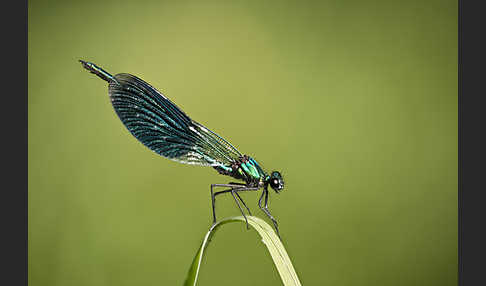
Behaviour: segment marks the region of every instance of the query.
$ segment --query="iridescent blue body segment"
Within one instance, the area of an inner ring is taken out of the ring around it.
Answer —
[[[219,173],[233,177],[237,179],[245,181],[248,185],[257,186],[264,182],[268,177],[266,173],[254,159],[245,155],[239,158],[230,166],[219,166],[215,168]]]
[[[250,176],[252,176],[252,174],[249,168],[248,167],[246,162],[244,163],[243,163],[240,165],[243,170],[245,173],[246,174]]]
[[[252,178],[259,179],[261,178],[261,176],[256,166],[257,166],[257,164],[251,157],[248,161],[243,164],[242,165],[242,166],[246,166],[248,173]]]

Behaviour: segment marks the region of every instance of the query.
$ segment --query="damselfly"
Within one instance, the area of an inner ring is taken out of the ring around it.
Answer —
[[[215,197],[221,194],[228,193],[232,195],[248,226],[248,221],[240,203],[241,202],[251,216],[250,210],[239,194],[241,192],[262,190],[258,203],[259,207],[272,221],[278,234],[279,234],[277,222],[268,209],[269,185],[277,194],[284,189],[284,181],[279,171],[273,171],[269,176],[253,158],[242,154],[228,142],[218,135],[202,125],[193,120],[159,91],[141,79],[131,74],[121,73],[113,76],[96,65],[92,63],[80,60],[84,68],[108,82],[109,97],[116,113],[129,131],[134,136],[143,144],[158,154],[178,162],[212,167],[222,174],[244,182],[231,182],[227,184],[210,184],[212,206],[213,226],[216,222]],[[215,188],[226,188],[221,191],[215,191]]]

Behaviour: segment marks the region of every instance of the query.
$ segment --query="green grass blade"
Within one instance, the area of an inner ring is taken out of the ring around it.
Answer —
[[[264,243],[268,250],[279,273],[283,283],[286,286],[300,286],[301,284],[289,257],[283,245],[271,226],[261,219],[253,216],[247,216],[248,224],[256,230],[262,238],[262,242]],[[205,251],[215,232],[221,225],[232,222],[241,222],[245,223],[244,217],[239,216],[225,219],[214,225],[208,232],[204,238],[202,243],[193,260],[184,284],[186,286],[195,286],[201,266]]]

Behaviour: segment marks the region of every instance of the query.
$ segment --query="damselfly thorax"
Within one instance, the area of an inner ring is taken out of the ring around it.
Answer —
[[[229,176],[239,180],[245,181],[247,186],[252,187],[257,187],[262,188],[265,184],[269,177],[256,161],[252,158],[246,155],[245,155],[238,158],[234,163],[229,166],[214,166],[215,169],[221,174]]]

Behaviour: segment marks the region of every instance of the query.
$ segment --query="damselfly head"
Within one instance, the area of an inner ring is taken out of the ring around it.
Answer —
[[[274,189],[275,192],[278,193],[284,188],[284,182],[280,172],[277,171],[273,171],[268,181],[268,182],[272,189]]]

